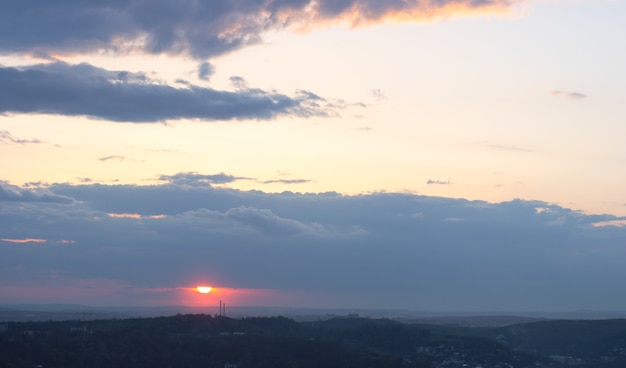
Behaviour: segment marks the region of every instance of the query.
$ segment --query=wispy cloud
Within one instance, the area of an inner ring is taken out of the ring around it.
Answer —
[[[383,101],[387,99],[387,97],[381,89],[373,89],[372,91],[372,95],[375,100],[379,101]]]
[[[0,144],[33,144],[44,143],[38,139],[22,139],[13,137],[11,133],[9,131],[5,130],[0,130]]]
[[[98,158],[99,162],[100,161],[119,160],[120,162],[126,160],[126,157],[122,155],[109,155],[111,156],[106,156]]]
[[[11,239],[9,239],[11,238],[0,238],[0,242],[15,243],[19,244],[26,243],[46,243],[47,241],[46,239],[34,238]]]
[[[287,184],[301,184],[311,182],[311,180],[305,179],[274,179],[272,180],[268,180],[261,182],[264,184],[272,184],[276,183]]]
[[[237,177],[232,175],[228,175],[224,173],[214,174],[210,175],[193,172],[187,172],[185,173],[179,173],[172,175],[161,175],[158,180],[179,184],[193,185],[214,184],[224,184],[233,182],[239,180],[252,180],[251,178],[243,177]]]
[[[144,219],[163,219],[167,217],[166,215],[143,215],[136,213],[107,213],[107,216],[111,218],[126,219],[133,219],[137,220]]]
[[[508,145],[488,144],[487,143],[487,147],[500,150],[509,151],[528,152],[532,152],[532,150],[525,148],[517,146]]]
[[[593,224],[594,226],[599,227],[609,226],[620,227],[626,227],[626,219],[624,218],[620,218],[622,219],[618,219],[607,221],[601,221]]]
[[[428,179],[426,183],[426,184],[431,185],[435,184],[436,185],[450,185],[451,183],[450,179],[449,179],[446,181],[440,180],[436,180]]]
[[[569,98],[574,99],[583,99],[588,98],[588,95],[584,94],[580,92],[572,91],[563,91],[555,90],[550,93],[554,96],[560,96]]]

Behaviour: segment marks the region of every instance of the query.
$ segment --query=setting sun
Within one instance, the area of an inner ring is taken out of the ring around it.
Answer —
[[[206,294],[210,293],[212,289],[210,286],[198,286],[197,289],[197,291],[201,293]]]

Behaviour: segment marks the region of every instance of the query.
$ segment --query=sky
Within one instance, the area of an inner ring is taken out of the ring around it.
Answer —
[[[236,305],[336,308],[377,308],[434,311],[519,311],[626,310],[622,282],[626,277],[626,107],[626,48],[621,47],[626,0],[397,0],[384,2],[371,0],[106,0],[95,2],[76,0],[4,1],[0,6],[0,117],[0,304],[51,303],[121,306]],[[208,295],[194,291],[199,284],[213,287]]]

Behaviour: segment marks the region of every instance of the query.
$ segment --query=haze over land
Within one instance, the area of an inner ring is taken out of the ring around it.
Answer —
[[[625,1],[424,1],[420,2],[332,1],[96,1],[39,1],[0,5],[0,33],[0,61],[0,304],[55,303],[119,306],[213,306],[223,299],[230,305],[336,308],[376,308],[452,311],[626,311],[626,294],[621,292],[626,273],[626,165],[624,96],[626,49],[617,46],[625,32]],[[210,294],[196,293],[197,285],[213,286]]]

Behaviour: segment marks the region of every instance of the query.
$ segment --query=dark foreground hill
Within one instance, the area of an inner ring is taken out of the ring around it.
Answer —
[[[556,360],[567,362],[581,366],[616,367],[626,367],[626,319],[613,319],[611,320],[562,320],[538,322],[509,326],[496,330],[498,333],[495,337],[501,342],[513,348],[530,352],[540,355],[550,355]]]
[[[79,321],[13,322],[0,324],[0,368],[21,367],[63,368],[82,367],[218,367],[222,368],[279,367],[464,367],[503,368],[584,366],[589,367],[626,367],[623,351],[626,330],[624,321],[591,321],[587,324],[570,324],[566,320],[523,324],[499,328],[485,329],[409,324],[384,319],[338,318],[325,321],[299,323],[283,317],[251,318],[236,319],[206,315],[179,315],[171,317]],[[589,348],[584,355],[585,345]]]

